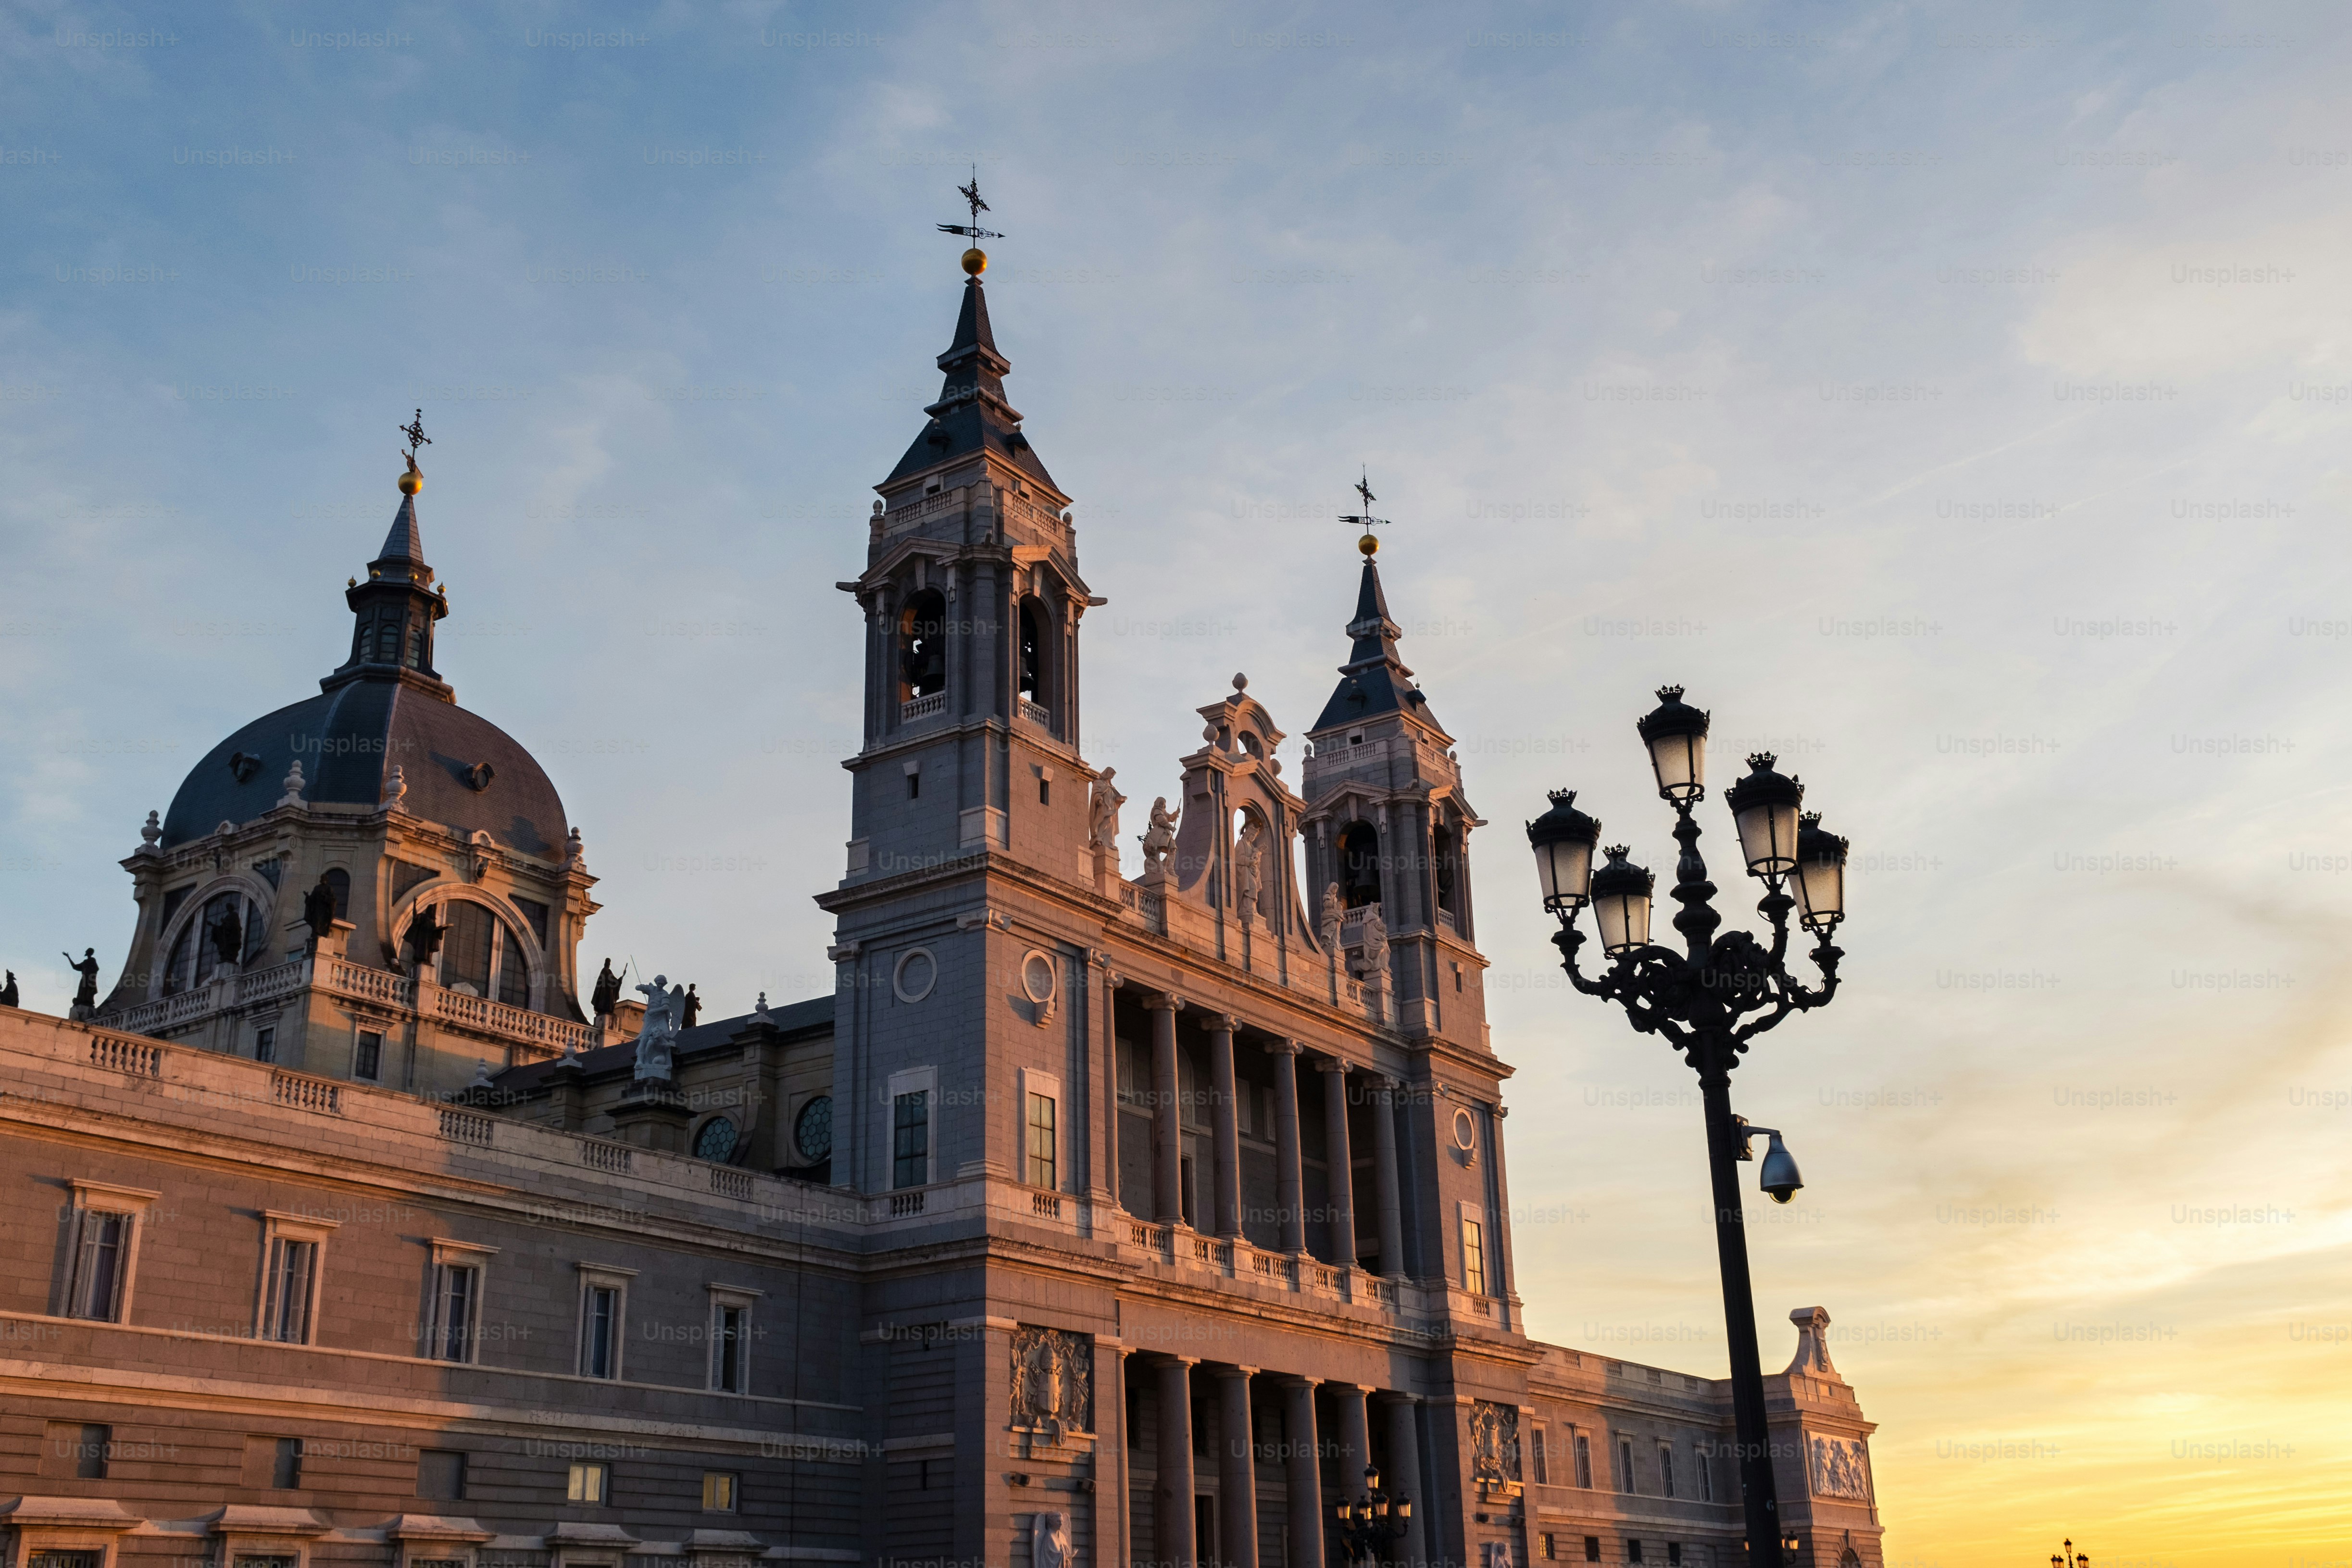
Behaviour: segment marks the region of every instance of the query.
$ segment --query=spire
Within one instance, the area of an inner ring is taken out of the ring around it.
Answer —
[[[1402,663],[1397,644],[1402,629],[1389,617],[1383,586],[1370,549],[1365,551],[1354,617],[1345,629],[1352,641],[1348,663],[1339,668],[1340,680],[1309,735],[1390,712],[1402,713],[1434,729],[1439,727],[1422,692],[1412,684],[1412,670]]]
[[[420,569],[424,568],[424,558],[414,494],[404,495],[376,562],[370,563],[372,569],[395,563],[413,563]]]
[[[420,422],[404,430],[411,438],[406,470],[397,479],[402,499],[378,556],[367,564],[365,579],[352,578],[347,585],[346,602],[354,617],[349,658],[320,684],[329,690],[352,680],[397,679],[419,686],[442,700],[454,700],[433,666],[436,624],[447,614],[446,601],[425,560],[415,501],[423,486],[423,475],[415,459],[417,447],[430,443],[423,435]]]
[[[975,271],[967,279],[951,345],[935,361],[944,378],[939,399],[925,408],[930,422],[907,449],[884,486],[982,450],[993,453],[1033,479],[1059,490],[1021,428],[1023,416],[1008,403],[1003,381],[1011,364],[995,345],[981,276]]]

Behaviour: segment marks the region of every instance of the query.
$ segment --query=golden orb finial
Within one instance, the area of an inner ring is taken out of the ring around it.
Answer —
[[[403,494],[413,497],[419,493],[423,486],[423,477],[421,472],[412,468],[398,478],[398,488]]]
[[[1379,542],[1373,533],[1368,531],[1360,537],[1358,547],[1360,552],[1368,559],[1375,554],[1379,547]]]
[[[961,266],[967,276],[976,278],[986,269],[988,259],[985,252],[975,247],[966,250],[961,256]]]

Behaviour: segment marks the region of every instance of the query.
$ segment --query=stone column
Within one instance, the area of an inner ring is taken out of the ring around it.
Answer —
[[[1351,1384],[1333,1383],[1327,1384],[1335,1405],[1340,1496],[1330,1500],[1335,1504],[1343,1499],[1352,1500],[1361,1492],[1363,1470],[1371,1464],[1366,1386]]]
[[[1337,1058],[1318,1062],[1318,1070],[1324,1075],[1327,1161],[1329,1172],[1330,1220],[1333,1265],[1351,1270],[1356,1267],[1356,1240],[1352,1200],[1352,1152],[1349,1130],[1347,1089],[1349,1065]]]
[[[1133,1436],[1127,1424],[1128,1363],[1131,1352],[1105,1336],[1097,1336],[1096,1405],[1095,1415],[1097,1435],[1092,1477],[1097,1558],[1105,1563],[1125,1565],[1134,1557],[1129,1533]]]
[[[1319,1480],[1319,1451],[1314,1398],[1318,1380],[1298,1377],[1286,1384],[1286,1426],[1287,1537],[1292,1568],[1321,1568],[1325,1562],[1323,1537],[1324,1507]]]
[[[1214,1094],[1214,1134],[1215,1154],[1213,1225],[1218,1237],[1232,1238],[1241,1236],[1240,1173],[1234,1034],[1238,1021],[1232,1015],[1213,1015],[1210,1021]]]
[[[1236,1366],[1218,1369],[1222,1436],[1219,1506],[1220,1534],[1219,1555],[1224,1568],[1257,1568],[1258,1557],[1251,1398],[1251,1380],[1256,1369]]]
[[[1155,1559],[1159,1568],[1191,1568],[1197,1560],[1197,1544],[1194,1540],[1194,1489],[1190,1371],[1196,1359],[1172,1356],[1160,1359],[1157,1364],[1159,1413],[1157,1469],[1154,1493]]]
[[[1301,1047],[1297,1040],[1282,1040],[1267,1047],[1275,1058],[1275,1085],[1276,1092],[1277,1201],[1281,1210],[1280,1249],[1294,1255],[1306,1251],[1302,1192],[1303,1188],[1296,1068]]]
[[[1175,1018],[1181,999],[1171,994],[1160,994],[1146,999],[1152,1023],[1154,1219],[1163,1223],[1181,1223],[1181,1140]]]
[[[1374,1111],[1375,1148],[1382,1274],[1400,1282],[1407,1278],[1403,1249],[1402,1185],[1395,1123],[1396,1097],[1403,1087],[1397,1079],[1382,1079],[1381,1099]]]
[[[1415,1514],[1412,1525],[1395,1547],[1394,1560],[1404,1568],[1413,1568],[1425,1560],[1427,1533],[1435,1529],[1436,1510],[1422,1486],[1416,1407],[1418,1397],[1408,1394],[1387,1393],[1381,1399],[1388,1424],[1389,1468],[1382,1479],[1389,1494],[1412,1499]]]
[[[1091,1080],[1086,1099],[1087,1164],[1087,1185],[1097,1236],[1109,1234],[1116,1223],[1114,1212],[1119,1205],[1118,1142],[1119,1124],[1116,1000],[1120,976],[1110,965],[1110,953],[1098,952],[1092,955],[1097,967],[1088,972],[1099,989],[1099,1033],[1089,1057]]]

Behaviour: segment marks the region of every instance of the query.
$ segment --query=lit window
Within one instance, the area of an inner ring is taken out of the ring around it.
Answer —
[[[608,1466],[601,1462],[576,1462],[570,1465],[567,1487],[567,1501],[600,1506],[608,1500]]]
[[[738,1477],[732,1472],[706,1472],[703,1477],[702,1507],[705,1511],[733,1513],[738,1510]]]
[[[1465,1217],[1461,1220],[1464,1289],[1484,1295],[1486,1290],[1486,1269],[1483,1241],[1483,1225],[1477,1220]]]

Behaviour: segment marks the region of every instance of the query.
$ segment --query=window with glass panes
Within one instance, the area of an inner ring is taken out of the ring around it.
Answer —
[[[436,1301],[431,1352],[436,1359],[463,1363],[473,1360],[482,1271],[478,1265],[453,1262],[440,1264],[436,1270]]]
[[[1026,1150],[1027,1183],[1034,1186],[1051,1188],[1056,1185],[1056,1106],[1054,1098],[1034,1092],[1028,1095],[1026,1126]]]
[[[929,1178],[929,1092],[923,1089],[898,1095],[894,1101],[893,1133],[893,1187],[904,1188],[927,1184]]]
[[[120,1321],[122,1289],[136,1218],[130,1214],[94,1209],[81,1210],[68,1306],[68,1316],[104,1321]]]
[[[310,1343],[311,1310],[320,1244],[313,1240],[278,1235],[270,1239],[261,1337],[289,1343]]]

